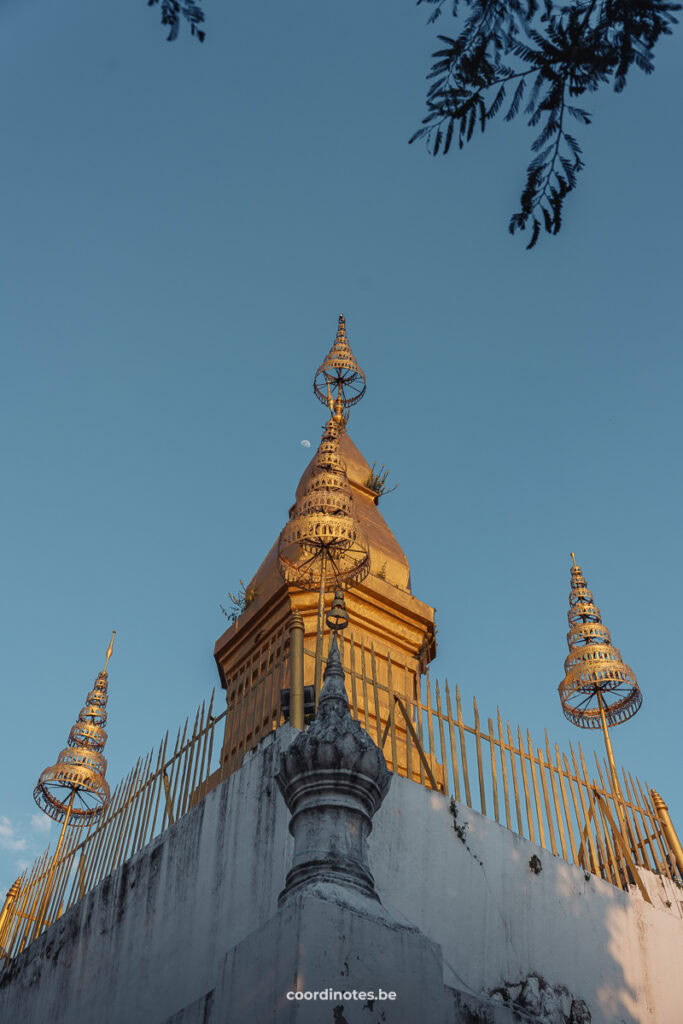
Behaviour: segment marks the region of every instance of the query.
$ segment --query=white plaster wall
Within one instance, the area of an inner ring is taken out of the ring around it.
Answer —
[[[446,984],[478,993],[491,990],[505,980],[513,983],[536,971],[552,986],[562,984],[589,1004],[594,1023],[683,1024],[683,924],[680,902],[683,892],[648,873],[643,872],[654,906],[647,904],[636,889],[628,894],[539,848],[458,803],[457,823],[467,825],[464,843],[456,834],[446,798],[396,776],[385,801],[376,816],[369,844],[370,861],[382,902],[397,918],[414,924],[442,946]],[[539,856],[543,870],[537,875],[528,868],[531,855]]]
[[[655,876],[647,878],[655,906],[584,873],[460,805],[458,823],[466,823],[465,845],[454,831],[447,799],[396,776],[369,840],[370,862],[384,906],[399,920],[416,925],[443,949],[444,981],[453,988],[483,994],[505,981],[513,983],[535,971],[553,986],[562,984],[589,1004],[594,1024],[683,1024],[683,924],[678,890],[665,890]],[[217,987],[227,952],[272,917],[293,854],[287,812],[274,780],[280,750],[294,734],[287,725],[246,759],[242,769],[175,825],[85,897],[8,967],[0,968],[0,1022],[72,1024],[159,1024]],[[543,871],[535,875],[528,867],[532,853],[540,858]]]
[[[139,1024],[157,1024],[211,990],[220,976],[226,952],[273,914],[292,854],[293,842],[288,831],[289,815],[273,779],[281,745],[291,740],[292,730],[285,726],[247,757],[242,768],[187,815],[101,883],[7,967],[0,969],[0,1024]]]

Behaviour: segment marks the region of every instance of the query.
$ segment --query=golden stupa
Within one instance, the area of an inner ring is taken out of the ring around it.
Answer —
[[[414,697],[418,692],[420,674],[436,654],[434,609],[412,594],[409,562],[378,507],[379,495],[374,485],[372,469],[351,438],[347,427],[350,408],[366,394],[366,378],[350,348],[342,315],[330,352],[315,374],[314,393],[329,409],[320,445],[300,477],[286,523],[259,568],[244,589],[251,596],[247,607],[215,643],[214,655],[229,709],[238,708],[257,680],[289,650],[289,628],[294,612],[302,617],[304,633],[304,685],[316,686],[316,659],[310,655],[320,648],[321,624],[338,587],[344,587],[346,604],[353,628],[346,631],[342,656],[348,660],[352,635],[358,673],[365,667],[369,677],[372,658],[379,683],[386,686],[390,670],[395,694]],[[273,701],[265,697],[259,722],[246,737],[234,723],[226,735],[222,757],[230,764],[234,750],[254,747],[274,726]],[[375,725],[377,708],[371,701],[366,708],[361,684],[356,699],[371,728]],[[380,718],[385,721],[389,699],[380,693]],[[253,721],[253,715],[245,711],[245,721]],[[277,685],[289,686],[286,677]]]

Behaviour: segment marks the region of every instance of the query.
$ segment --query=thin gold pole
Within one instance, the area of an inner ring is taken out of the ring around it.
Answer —
[[[39,935],[43,925],[48,904],[51,892],[52,884],[63,842],[71,813],[75,796],[75,790],[72,790],[56,850],[48,874],[43,897],[33,933],[31,942]]]
[[[680,874],[683,878],[683,848],[674,827],[668,812],[668,807],[658,792],[651,790],[651,794],[654,808],[660,820],[667,843],[675,859]]]
[[[604,702],[601,691],[597,689],[597,698],[600,711],[602,728],[604,737],[612,785],[612,793],[618,822],[623,836],[627,837],[628,835],[623,817],[621,802],[621,793],[618,780],[609,730],[606,719]]]
[[[291,659],[290,708],[290,722],[293,727],[300,730],[304,729],[304,688],[303,665],[304,625],[303,618],[300,613],[294,611],[290,623],[290,655]]]
[[[316,706],[321,687],[322,674],[323,639],[325,598],[325,554],[324,551],[321,557],[321,573],[318,611],[316,643],[315,674],[314,682]]]

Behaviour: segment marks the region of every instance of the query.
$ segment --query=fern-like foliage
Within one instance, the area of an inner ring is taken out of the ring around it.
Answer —
[[[668,0],[574,0],[570,3],[542,0],[419,0],[432,6],[429,23],[436,21],[446,9],[458,21],[460,30],[455,37],[440,35],[443,47],[436,51],[428,78],[427,115],[409,142],[424,139],[431,154],[447,153],[455,140],[460,148],[500,113],[507,122],[523,114],[531,127],[538,127],[519,208],[510,219],[509,232],[529,230],[528,248],[534,248],[542,229],[553,235],[561,229],[564,200],[577,184],[577,177],[584,165],[580,143],[568,129],[570,118],[583,126],[591,123],[591,115],[575,100],[609,83],[620,93],[633,66],[649,74],[654,70],[653,50],[662,35],[670,34],[682,4]]]
[[[189,24],[191,33],[199,42],[203,42],[205,37],[205,31],[199,27],[205,20],[205,16],[199,4],[193,0],[147,0],[147,7],[159,6],[161,13],[161,24],[168,27],[167,41],[174,41],[178,36],[182,20]]]

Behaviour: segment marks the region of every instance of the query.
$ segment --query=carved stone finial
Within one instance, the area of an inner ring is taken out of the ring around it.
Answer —
[[[367,838],[372,828],[372,819],[387,793],[391,778],[383,754],[365,730],[351,717],[335,631],[331,646],[316,717],[307,730],[301,733],[282,754],[277,782],[292,816],[289,827],[295,841],[293,862],[279,900],[280,906],[305,886],[326,882],[351,889],[378,901],[367,858]]]

